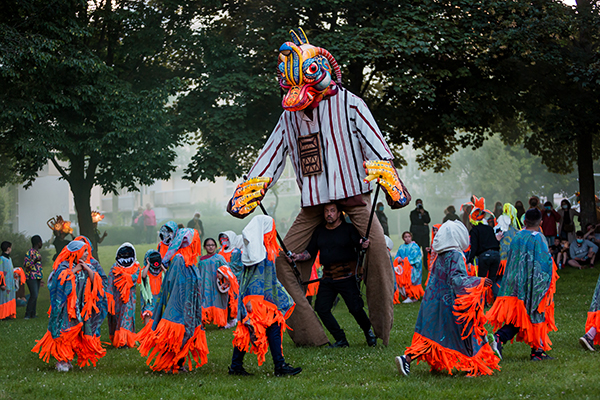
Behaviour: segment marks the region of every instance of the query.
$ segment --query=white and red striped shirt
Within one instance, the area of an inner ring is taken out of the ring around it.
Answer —
[[[308,118],[303,111],[292,112],[288,111],[283,112],[275,128],[248,174],[249,178],[260,176],[273,178],[272,187],[285,169],[285,155],[289,154],[296,173],[296,179],[301,191],[302,207],[325,204],[335,200],[343,199],[371,191],[372,184],[362,182],[366,175],[363,162],[369,160],[392,160],[393,156],[378,127],[370,111],[362,99],[343,88],[337,95],[320,102],[317,108],[313,110],[313,119]],[[319,133],[321,144],[321,152],[323,164],[323,172],[317,175],[303,176],[298,149],[297,137]]]

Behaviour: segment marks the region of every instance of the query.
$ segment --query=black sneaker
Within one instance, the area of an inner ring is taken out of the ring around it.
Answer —
[[[245,376],[249,376],[254,375],[248,372],[242,367],[241,367],[234,369],[230,367],[229,366],[228,371],[229,375]]]
[[[367,332],[365,332],[365,336],[367,344],[370,347],[375,347],[377,343],[377,338],[374,334],[371,328]]]
[[[586,335],[585,335],[580,338],[579,337],[579,342],[584,349],[587,350],[591,351],[595,351],[593,340],[592,340]]]
[[[487,337],[490,345],[496,356],[501,360],[502,360],[502,343],[497,335],[490,333]]]
[[[327,346],[330,348],[338,348],[349,347],[349,344],[346,338],[345,338]]]
[[[280,367],[275,369],[274,373],[276,377],[291,376],[298,375],[301,371],[302,373],[302,368],[298,367],[295,368],[286,363],[285,363]]]
[[[410,364],[406,359],[406,355],[401,355],[403,356],[399,356],[395,357],[395,361],[397,368],[399,372],[400,373],[406,376],[410,375]]]
[[[530,357],[531,357],[530,360],[533,361],[539,361],[552,360],[555,358],[548,355],[544,352],[539,352],[537,353],[532,353]]]

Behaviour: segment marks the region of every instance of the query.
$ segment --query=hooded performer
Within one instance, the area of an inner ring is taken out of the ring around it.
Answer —
[[[240,252],[243,243],[241,235],[237,235],[232,231],[227,231],[219,233],[218,238],[219,243],[221,247],[218,253],[229,263],[231,261],[232,257],[235,252]]]
[[[136,285],[139,281],[140,275],[140,264],[137,262],[135,249],[131,243],[126,242],[119,247],[116,254],[116,262],[111,269],[108,280],[108,294],[107,294],[109,310],[108,320],[110,340],[115,348],[127,347],[135,347],[136,336],[135,329]]]
[[[466,227],[459,221],[447,221],[440,228],[434,239],[432,246],[437,255],[431,270],[428,284],[421,305],[411,345],[406,349],[405,354],[395,359],[399,372],[409,376],[411,361],[427,361],[432,370],[440,371],[444,370],[451,374],[454,369],[467,372],[469,376],[484,375],[491,375],[494,369],[499,369],[498,364],[499,360],[486,340],[484,308],[485,291],[492,283],[489,278],[470,277],[467,273],[463,251],[468,247],[469,239]]]
[[[335,59],[326,49],[310,45],[302,29],[297,33],[291,31],[292,41],[284,43],[279,50],[279,72],[280,86],[285,92],[282,103],[284,110],[275,128],[248,174],[249,179],[239,185],[228,205],[228,211],[236,217],[245,218],[259,204],[268,189],[274,185],[284,170],[286,157],[290,157],[301,193],[301,210],[284,239],[287,249],[293,253],[299,253],[306,249],[314,230],[324,221],[323,206],[334,201],[349,217],[361,235],[365,235],[369,221],[371,205],[370,193],[376,187],[371,181],[377,178],[384,189],[389,204],[394,209],[406,206],[411,198],[399,178],[393,164],[393,156],[368,108],[360,98],[341,87],[341,71]],[[363,275],[366,284],[369,315],[376,335],[387,345],[393,321],[393,270],[386,250],[383,229],[378,219],[374,218],[369,236],[370,244],[365,261]],[[329,342],[313,310],[305,297],[305,287],[299,284],[284,256],[280,255],[276,262],[278,277],[296,303],[296,309],[289,321],[291,338],[298,345],[319,346]],[[302,279],[308,281],[314,259],[297,263]]]
[[[537,208],[532,208],[525,213],[525,229],[518,232],[514,237],[511,242],[501,287],[495,302],[486,315],[491,325],[497,330],[490,341],[496,352],[501,356],[502,346],[516,336],[517,341],[524,342],[531,347],[531,361],[537,361],[552,359],[544,352],[550,349],[551,342],[547,333],[553,330],[557,330],[554,321],[554,303],[553,299],[556,287],[557,274],[555,265],[549,252],[546,239],[539,229],[542,217],[541,213]]]
[[[48,288],[50,292],[50,304],[48,330],[42,339],[38,341],[32,352],[39,353],[44,362],[49,362],[50,355],[57,360],[56,367],[58,371],[65,372],[72,368],[71,361],[77,356],[78,366],[83,367],[90,363],[95,366],[97,361],[105,355],[106,350],[102,348],[99,336],[94,335],[91,328],[89,305],[97,304],[99,296],[103,295],[102,280],[99,274],[95,272],[86,261],[89,255],[89,248],[84,241],[73,241],[65,246],[54,262],[53,270],[48,279]]]
[[[203,324],[213,324],[219,327],[225,327],[228,323],[228,318],[233,319],[237,316],[237,279],[229,267],[225,258],[220,253],[199,261],[198,266],[200,274],[200,287],[202,299]],[[229,292],[230,288],[232,290],[231,297]],[[231,257],[231,252],[227,254]]]
[[[303,369],[292,367],[286,363],[282,353],[282,335],[287,327],[285,322],[294,311],[294,302],[278,280],[274,264],[275,259],[280,250],[276,237],[275,223],[271,217],[265,216],[255,216],[243,231],[243,256],[242,260],[244,267],[241,281],[238,311],[238,326],[234,333],[234,350],[231,364],[229,371],[229,375],[251,375],[243,368],[243,359],[248,350],[258,356],[258,365],[262,365],[269,347],[271,350],[276,376],[296,375]]]
[[[198,367],[204,365],[207,361],[208,350],[205,333],[202,323],[202,308],[200,292],[200,274],[196,265],[201,249],[201,243],[197,231],[187,228],[183,228],[178,230],[162,260],[167,270],[165,274],[159,298],[153,313],[154,322],[148,325],[137,335],[140,342],[139,351],[143,357],[148,357],[147,363],[152,370],[177,373],[181,369],[186,370],[194,368],[193,359]]]
[[[144,266],[141,272],[140,293],[142,297],[141,317],[144,321],[144,326],[152,322],[152,319],[154,307],[157,303],[161,288],[164,272],[166,271],[162,263],[162,258],[160,254],[157,250],[151,249],[146,252],[144,259]]]
[[[107,298],[108,278],[100,264],[92,255],[92,250],[91,243],[87,237],[83,236],[78,236],[73,240],[84,242],[87,247],[88,254],[89,254],[87,262],[95,273],[96,272],[103,285],[93,285],[93,293],[91,293],[91,301],[86,302],[86,308],[84,311],[85,315],[89,313],[89,324],[83,325],[86,329],[85,333],[97,337],[98,343],[100,343],[101,330],[101,326],[108,314],[108,303]],[[89,331],[86,330],[89,326]]]

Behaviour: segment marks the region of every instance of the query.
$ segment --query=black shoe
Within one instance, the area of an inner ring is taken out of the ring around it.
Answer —
[[[552,360],[555,358],[548,355],[544,352],[539,352],[535,353],[532,353],[530,357],[530,360],[533,361],[539,361]]]
[[[233,369],[230,367],[229,366],[228,371],[229,375],[245,376],[249,376],[254,375],[245,370],[243,367],[238,367],[240,368]]]
[[[407,360],[405,355],[401,355],[403,356],[399,356],[395,357],[395,361],[398,371],[407,377],[410,373],[410,364]]]
[[[349,344],[346,338],[345,338],[327,346],[330,348],[338,348],[349,347]]]
[[[276,377],[291,376],[298,375],[301,371],[302,373],[302,368],[299,367],[295,368],[286,363],[284,363],[281,367],[277,368],[276,368],[274,373]]]
[[[377,338],[374,334],[371,328],[367,332],[365,332],[365,336],[367,344],[370,347],[375,347],[377,343]]]

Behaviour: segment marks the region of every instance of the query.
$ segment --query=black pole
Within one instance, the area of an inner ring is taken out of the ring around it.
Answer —
[[[380,186],[377,179],[376,184],[376,188],[369,219],[365,236],[363,237],[363,241],[368,240],[370,233],[371,228],[380,189]],[[359,283],[362,279],[363,274],[360,273],[363,265],[366,253],[366,249],[361,248],[358,259],[356,278]]]

